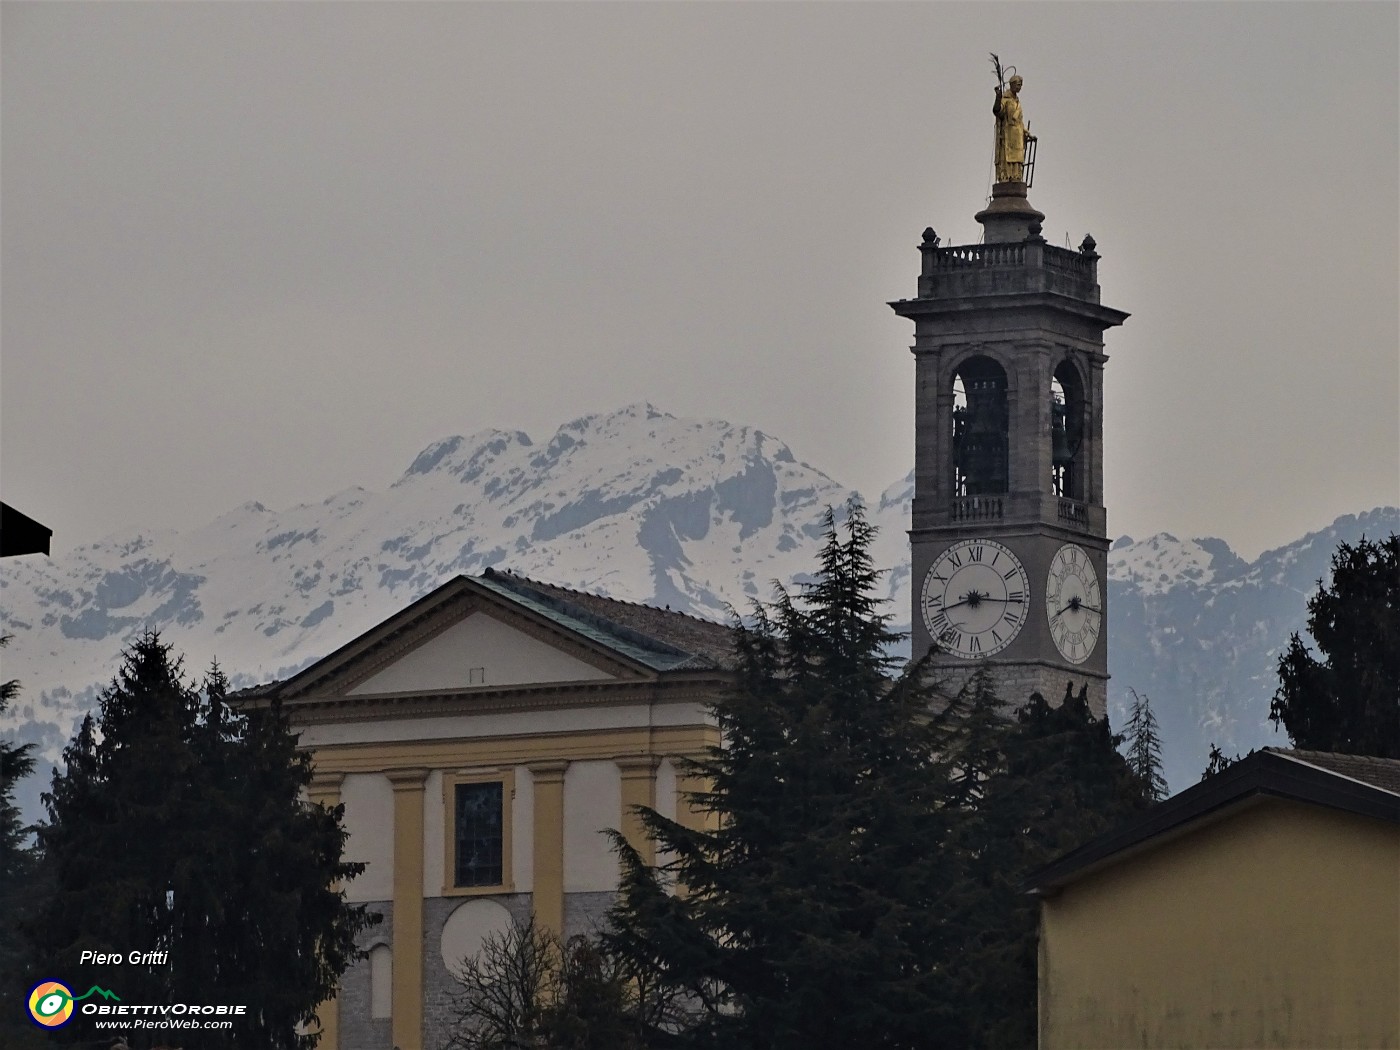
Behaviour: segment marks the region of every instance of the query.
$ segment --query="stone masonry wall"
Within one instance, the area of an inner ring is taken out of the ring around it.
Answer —
[[[391,1018],[375,1019],[370,1018],[371,1006],[370,965],[368,959],[362,959],[350,967],[341,978],[337,999],[340,1050],[392,1050]],[[369,903],[368,909],[383,916],[383,922],[358,935],[357,948],[366,951],[381,944],[392,947],[393,929],[393,904],[389,901]]]
[[[1106,716],[1107,680],[1102,678],[1036,664],[993,665],[994,687],[999,698],[1009,708],[1021,707],[1033,692],[1039,692],[1052,706],[1058,706],[1063,700],[1067,684],[1072,684],[1076,696],[1082,686],[1088,685],[1088,700],[1091,713],[1099,720]],[[953,693],[960,689],[974,668],[969,665],[965,671],[955,668],[940,668],[939,673],[945,676],[947,692]]]

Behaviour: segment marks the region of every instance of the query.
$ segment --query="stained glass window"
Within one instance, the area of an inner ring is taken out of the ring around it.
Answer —
[[[455,885],[461,887],[502,885],[503,881],[503,784],[495,782],[457,784],[455,790]]]

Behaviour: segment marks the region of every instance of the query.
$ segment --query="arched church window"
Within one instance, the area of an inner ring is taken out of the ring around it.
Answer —
[[[1077,371],[1069,361],[1064,361],[1055,369],[1051,386],[1051,406],[1052,489],[1055,495],[1065,499],[1083,500],[1083,466],[1081,458],[1084,430],[1084,405],[1083,386]]]
[[[973,496],[1005,493],[1008,489],[1008,435],[1007,380],[1005,371],[994,361],[985,357],[973,357],[960,364],[953,377],[953,446],[954,496]]]
[[[392,950],[386,945],[380,944],[369,951],[370,985],[370,1017],[376,1019],[392,1017]]]

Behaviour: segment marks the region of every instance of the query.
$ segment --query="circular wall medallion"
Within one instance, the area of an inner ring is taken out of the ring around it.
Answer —
[[[465,958],[476,956],[487,937],[504,935],[511,927],[512,921],[509,911],[497,901],[480,899],[466,901],[451,912],[444,924],[441,936],[441,952],[443,961],[449,972],[455,972]]]

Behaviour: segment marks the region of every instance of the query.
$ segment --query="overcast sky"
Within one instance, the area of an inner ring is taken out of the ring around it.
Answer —
[[[494,425],[545,439],[565,420],[644,399],[669,412],[755,424],[789,442],[800,457],[873,497],[912,466],[912,328],[884,304],[914,295],[920,231],[931,224],[951,243],[972,243],[990,180],[992,49],[1024,75],[1023,108],[1041,142],[1033,193],[1052,243],[1098,239],[1103,302],[1133,314],[1107,337],[1106,485],[1110,534],[1220,535],[1248,557],[1351,512],[1400,501],[1400,335],[1397,331],[1400,7],[1395,4],[33,4],[5,0],[1,106],[0,495],[53,528],[56,554],[132,524],[191,528],[250,498],[278,508],[355,485],[384,489],[430,441]]]

